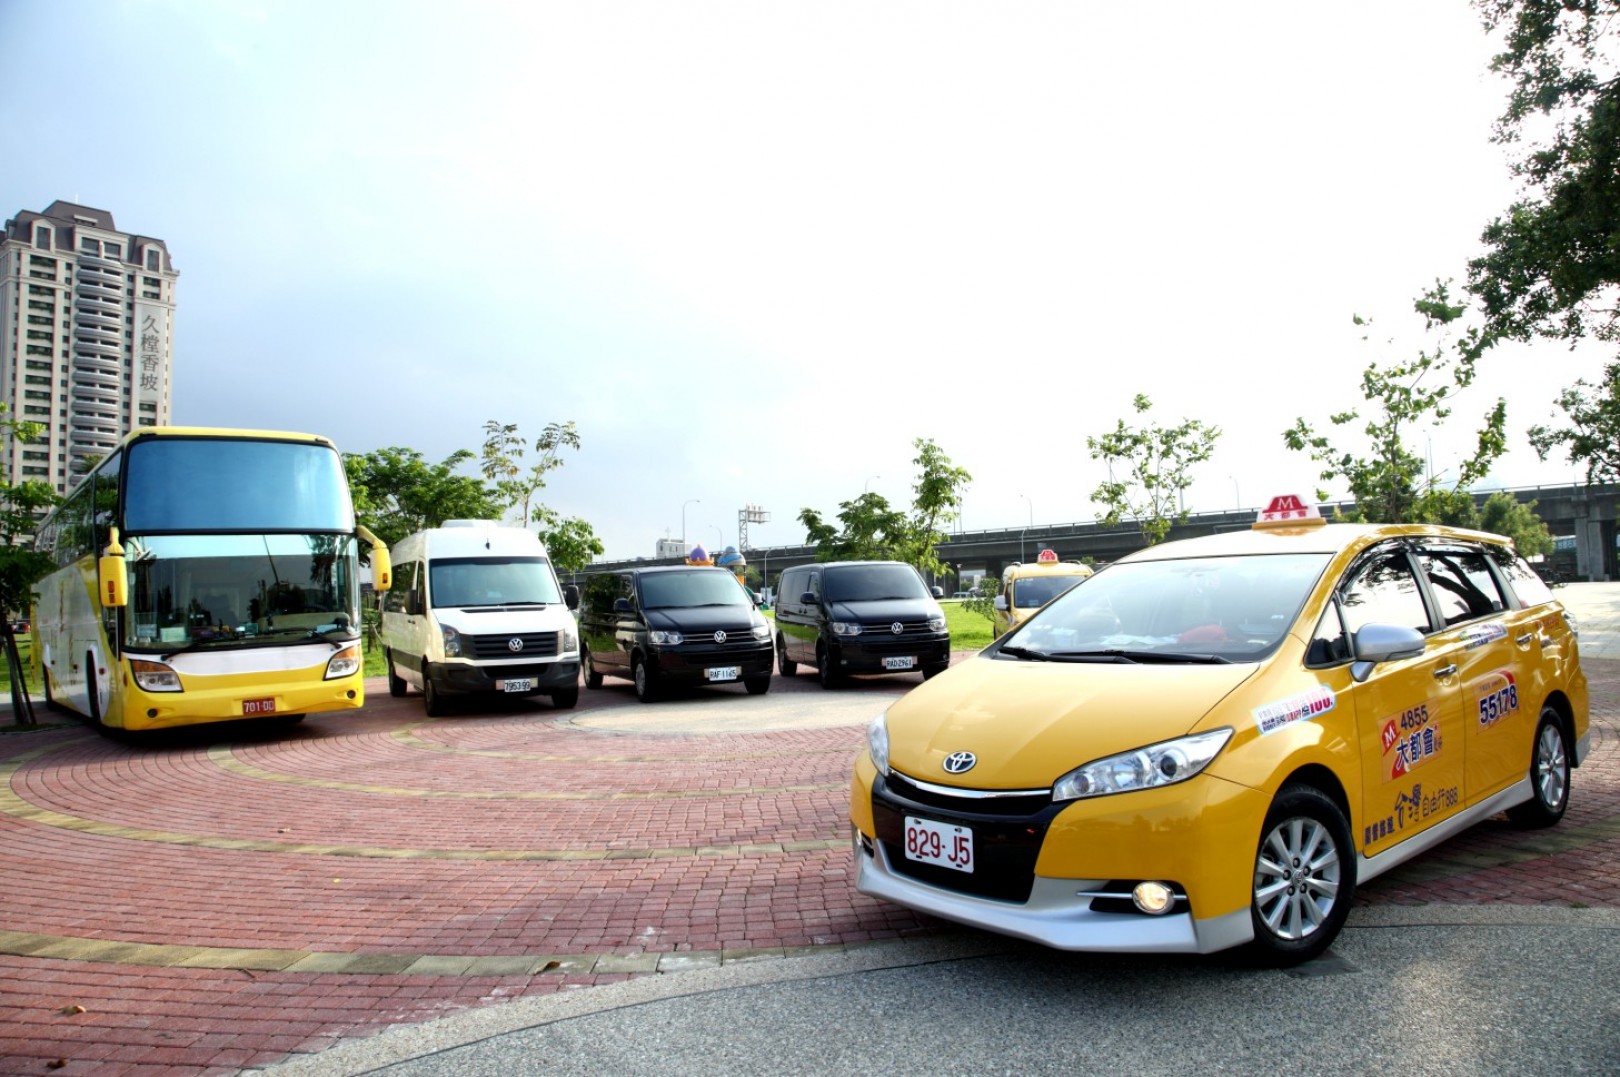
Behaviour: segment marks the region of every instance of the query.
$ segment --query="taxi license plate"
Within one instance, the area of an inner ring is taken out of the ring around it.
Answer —
[[[535,681],[531,678],[507,678],[502,683],[502,691],[509,693],[518,693],[532,691]]]
[[[974,861],[973,834],[971,828],[944,824],[908,815],[905,819],[905,854],[908,859],[972,874]]]
[[[243,701],[242,710],[243,715],[262,714],[270,714],[275,712],[275,702],[273,698],[265,698],[261,699],[247,699]]]
[[[707,668],[705,672],[708,681],[730,681],[737,680],[740,676],[741,669],[737,666]]]
[[[908,670],[915,667],[916,661],[915,656],[898,656],[883,658],[883,665],[886,670]]]

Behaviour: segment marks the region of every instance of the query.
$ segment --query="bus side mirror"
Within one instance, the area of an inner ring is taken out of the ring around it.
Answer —
[[[386,547],[374,546],[370,555],[373,579],[373,589],[377,592],[385,592],[391,589],[392,582],[391,561],[389,553]]]
[[[119,542],[118,528],[110,528],[109,533],[109,542],[98,562],[98,585],[102,606],[110,608],[120,608],[127,605],[127,586],[126,563],[123,549]]]

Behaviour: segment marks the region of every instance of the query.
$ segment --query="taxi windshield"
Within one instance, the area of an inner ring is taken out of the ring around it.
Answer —
[[[1012,589],[1012,606],[1021,609],[1033,609],[1042,606],[1078,583],[1086,577],[1074,574],[1039,576],[1014,579]]]
[[[999,649],[1010,657],[1074,660],[1195,657],[1242,661],[1257,661],[1280,643],[1330,559],[1328,554],[1281,554],[1130,562],[1111,565],[1044,607],[1022,626],[1005,637]]]

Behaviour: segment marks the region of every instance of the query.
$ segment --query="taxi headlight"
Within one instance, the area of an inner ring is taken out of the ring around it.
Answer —
[[[148,692],[179,692],[184,690],[177,672],[168,666],[157,662],[131,659],[131,672],[138,687]]]
[[[867,748],[873,762],[879,772],[885,776],[889,775],[889,742],[886,725],[886,712],[883,712],[870,721],[867,727]]]
[[[1062,777],[1052,786],[1053,801],[1064,801],[1158,787],[1185,781],[1202,771],[1216,756],[1232,735],[1232,729],[1224,728],[1153,745],[1090,762]]]
[[[460,657],[462,653],[460,635],[458,631],[451,627],[446,626],[442,628],[443,649],[446,657]]]
[[[682,644],[684,638],[681,632],[652,629],[649,634],[649,641],[656,646],[670,646]]]
[[[861,634],[862,630],[862,626],[857,623],[835,621],[831,623],[832,632],[837,636],[857,636]]]
[[[359,671],[362,665],[361,653],[358,646],[350,646],[334,654],[328,661],[325,679],[331,679],[349,676]]]

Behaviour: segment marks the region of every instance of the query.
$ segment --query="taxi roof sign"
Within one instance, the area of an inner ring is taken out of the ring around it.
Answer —
[[[1276,495],[1260,513],[1254,525],[1256,529],[1285,526],[1316,526],[1326,524],[1315,504],[1304,501],[1296,495]]]
[[[1039,553],[1037,559],[1038,563],[1047,564],[1058,562],[1058,557],[1054,550],[1048,549],[1042,549]]]

